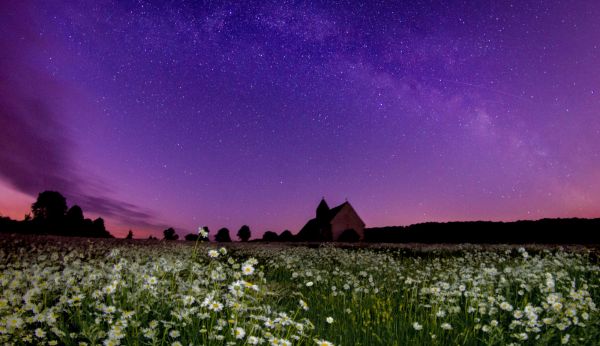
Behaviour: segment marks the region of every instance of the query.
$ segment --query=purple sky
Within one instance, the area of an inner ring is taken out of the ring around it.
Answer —
[[[189,2],[101,1],[77,2],[47,1],[1,1],[0,6],[0,214],[21,218],[40,191],[54,188],[67,196],[69,205],[80,204],[88,216],[104,216],[112,233],[121,236],[131,227],[137,236],[157,235],[167,226],[173,226],[183,235],[207,224],[213,232],[227,226],[234,233],[245,223],[255,232],[291,230],[295,233],[311,217],[322,195],[333,207],[348,198],[368,226],[401,225],[424,221],[536,219],[546,217],[600,217],[600,1],[477,1],[467,4],[415,1],[392,5],[392,1],[342,2],[239,2],[199,5]]]

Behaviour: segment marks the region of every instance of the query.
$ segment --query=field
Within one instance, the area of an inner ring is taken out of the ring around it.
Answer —
[[[406,246],[358,248],[314,247],[250,244],[232,244],[224,247],[211,243],[71,239],[67,238],[2,236],[0,242],[0,342],[11,344],[90,345],[208,345],[241,344],[286,345],[297,344],[316,345],[593,345],[600,339],[600,317],[595,303],[600,299],[600,280],[597,250],[584,248],[485,246],[424,247]]]

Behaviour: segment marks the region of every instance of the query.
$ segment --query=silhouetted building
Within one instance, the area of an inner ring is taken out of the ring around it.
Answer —
[[[304,227],[300,231],[297,236],[299,240],[306,241],[338,241],[341,235],[347,230],[353,230],[359,236],[359,240],[364,240],[364,234],[365,224],[356,212],[350,203],[346,201],[340,205],[330,209],[323,198],[316,209],[316,217],[308,221]]]

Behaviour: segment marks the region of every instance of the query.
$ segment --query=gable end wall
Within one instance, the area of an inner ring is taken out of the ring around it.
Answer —
[[[345,229],[352,228],[359,234],[361,240],[364,240],[364,228],[365,226],[352,207],[348,205],[343,207],[331,221],[333,241],[337,241],[339,237]]]

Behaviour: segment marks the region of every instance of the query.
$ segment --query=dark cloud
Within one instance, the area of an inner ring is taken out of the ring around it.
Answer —
[[[114,218],[124,223],[151,228],[163,228],[165,225],[155,223],[150,212],[129,203],[98,194],[88,192],[95,183],[82,178],[72,156],[73,144],[67,136],[67,128],[58,121],[59,116],[49,103],[41,99],[32,98],[28,93],[13,84],[11,89],[4,78],[0,83],[0,164],[0,178],[18,190],[32,196],[44,190],[57,190],[67,196],[71,204],[78,203],[84,210],[93,212],[105,217]],[[0,66],[0,72],[5,73],[4,66]]]
[[[18,23],[16,19],[21,16],[28,16],[26,7],[5,8],[2,22],[15,28],[6,35],[0,35],[0,51],[4,52],[0,60],[0,179],[6,182],[20,192],[33,196],[45,190],[58,190],[67,197],[69,204],[78,204],[86,211],[114,219],[124,224],[155,229],[165,228],[165,225],[155,222],[151,213],[135,205],[109,197],[94,187],[98,182],[84,178],[73,157],[74,144],[70,139],[62,107],[63,101],[72,96],[68,87],[59,82],[43,69],[36,69],[26,62],[31,50],[42,49],[47,42],[38,42],[30,29]]]
[[[81,194],[75,197],[84,210],[91,210],[100,215],[104,215],[112,217],[127,225],[134,225],[138,227],[162,230],[173,226],[162,223],[156,221],[150,212],[133,204],[103,196],[93,196],[85,194]]]

